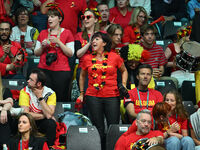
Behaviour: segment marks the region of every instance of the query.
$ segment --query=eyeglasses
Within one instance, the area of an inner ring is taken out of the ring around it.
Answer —
[[[81,19],[84,20],[85,20],[85,18],[88,20],[94,16],[90,15],[81,15]]]
[[[0,28],[0,32],[6,31],[4,32],[9,32],[11,30],[8,28]]]
[[[146,16],[137,16],[142,19],[146,19]]]

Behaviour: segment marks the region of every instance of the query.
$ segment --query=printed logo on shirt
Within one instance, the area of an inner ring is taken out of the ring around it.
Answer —
[[[102,69],[106,69],[103,67],[110,68],[114,67],[109,65],[105,66],[101,64],[94,64],[90,67],[93,68]]]
[[[155,105],[155,101],[154,100],[150,100],[148,104],[148,106],[154,106]],[[135,103],[136,106],[140,106],[140,101],[138,100],[136,100]],[[142,106],[147,106],[147,101],[142,101],[142,105],[141,103]]]

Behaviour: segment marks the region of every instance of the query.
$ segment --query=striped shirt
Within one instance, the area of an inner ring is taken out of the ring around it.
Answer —
[[[163,66],[167,63],[167,59],[166,58],[162,47],[154,43],[152,47],[153,48],[146,48],[141,42],[141,46],[143,46],[145,50],[148,50],[149,51],[151,55],[149,59],[142,63],[144,64],[148,64],[152,66],[152,68],[159,68],[159,66]]]

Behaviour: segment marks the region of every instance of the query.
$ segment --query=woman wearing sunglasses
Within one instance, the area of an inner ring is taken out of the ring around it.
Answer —
[[[167,150],[181,150],[179,149],[186,150],[194,150],[195,146],[194,142],[191,137],[188,136],[188,115],[184,108],[183,104],[182,103],[181,97],[177,91],[173,90],[172,91],[168,91],[164,96],[164,102],[165,102],[170,106],[170,110],[168,107],[161,107],[156,107],[160,109],[153,108],[153,116],[155,120],[157,129],[161,130],[163,132],[165,140],[165,145]],[[168,111],[165,110],[168,108]]]
[[[118,124],[119,122],[120,110],[120,106],[119,93],[117,85],[117,69],[121,70],[122,82],[126,88],[127,72],[125,66],[121,57],[114,52],[110,52],[111,48],[111,40],[107,34],[100,32],[96,32],[92,37],[91,42],[92,50],[93,50],[92,54],[89,54],[85,56],[83,61],[82,68],[80,75],[80,80],[79,82],[81,94],[80,94],[79,98],[82,102],[85,95],[86,102],[87,107],[89,112],[92,123],[96,126],[99,132],[101,137],[102,143],[104,146],[104,131],[105,127],[104,122],[104,114],[107,121],[107,125],[114,124]],[[88,73],[88,87],[86,93],[84,95],[84,84],[85,78]],[[104,149],[103,145],[101,149]]]
[[[79,63],[77,71],[76,78],[79,84],[79,80],[81,68],[83,63],[83,59],[85,55],[90,53],[92,52],[91,45],[91,37],[95,32],[99,31],[99,22],[100,16],[96,8],[92,9],[88,9],[88,7],[82,16],[81,15],[82,23],[82,32],[77,33],[75,37],[75,46],[76,54],[79,59]],[[87,78],[85,85],[85,91],[87,87],[87,82],[88,80]]]
[[[138,44],[139,43],[141,38],[140,33],[140,29],[143,25],[147,23],[148,19],[147,17],[148,17],[146,10],[143,7],[139,6],[135,8],[134,9],[134,10],[132,14],[131,19],[128,26],[124,29],[124,35],[122,39],[122,42],[126,45],[136,43],[134,44]]]
[[[63,19],[64,19],[64,15],[62,11],[57,5],[53,3],[49,3],[48,5],[49,9],[47,14],[48,16],[48,21],[49,29],[41,31],[36,44],[35,50],[34,52],[36,56],[40,56],[40,61],[38,67],[42,69],[45,73],[47,77],[47,81],[46,85],[52,89],[56,92],[57,100],[57,101],[61,102],[63,101],[67,101],[68,95],[69,86],[71,82],[71,74],[70,67],[68,61],[68,57],[72,56],[74,52],[74,39],[72,34],[71,31],[60,27],[60,25]]]

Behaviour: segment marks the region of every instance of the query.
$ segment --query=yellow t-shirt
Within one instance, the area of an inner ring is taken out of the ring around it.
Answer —
[[[41,113],[42,112],[42,108],[38,100],[38,99],[32,91],[31,89],[26,86],[26,87],[21,90],[20,92],[19,101],[19,105],[22,106],[27,106],[29,107],[29,111],[37,113]],[[49,105],[56,105],[56,96],[55,92],[51,89],[45,86],[44,85],[44,89],[42,95],[44,98],[48,106]]]

